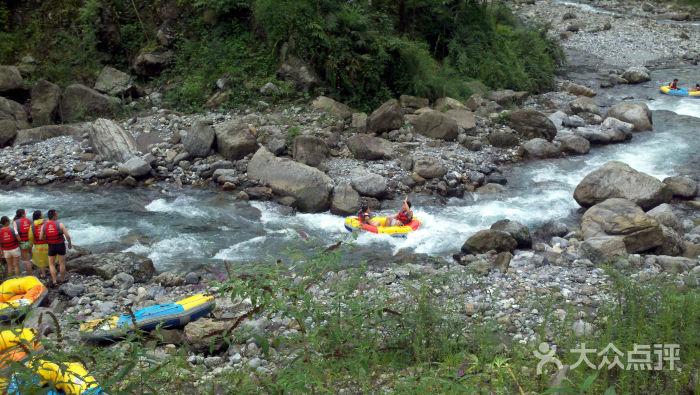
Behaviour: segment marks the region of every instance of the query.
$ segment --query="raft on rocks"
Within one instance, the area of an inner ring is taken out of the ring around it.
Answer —
[[[80,334],[83,339],[93,341],[113,340],[124,336],[129,332],[134,330],[151,331],[159,327],[163,329],[181,327],[210,313],[215,306],[214,296],[205,294],[197,294],[175,302],[153,305],[136,311],[131,314],[123,314],[85,322],[80,325]]]
[[[31,276],[21,277],[8,279],[0,285],[0,321],[8,321],[20,318],[31,308],[40,305],[47,294],[48,290],[38,278]]]
[[[385,226],[386,222],[389,217],[373,217],[372,221],[377,223],[377,226],[367,223],[361,223],[356,216],[350,216],[345,219],[345,228],[350,232],[360,230],[377,234],[387,234],[396,237],[404,237],[408,234],[416,230],[420,227],[421,223],[417,218],[415,218],[407,224],[402,226]]]

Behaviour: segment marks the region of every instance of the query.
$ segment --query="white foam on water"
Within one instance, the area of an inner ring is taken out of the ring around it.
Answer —
[[[196,236],[184,234],[178,237],[163,239],[149,246],[136,247],[141,254],[146,254],[154,263],[158,267],[168,266],[172,262],[178,261],[183,258],[189,259],[208,258],[207,248],[212,242]]]
[[[136,243],[129,247],[123,250],[122,252],[129,252],[137,254],[146,256],[151,252],[151,248],[138,242],[136,242]]]
[[[5,215],[13,217],[16,209],[23,208],[30,213],[35,210],[38,209],[44,212],[49,208],[45,207],[48,204],[56,204],[56,198],[48,194],[42,192],[40,193],[19,192],[15,191],[10,191],[1,194],[0,203],[0,209]]]
[[[305,213],[299,213],[294,218],[295,222],[298,222],[304,229],[308,229],[312,231],[316,231],[330,235],[334,235],[346,233],[347,231],[344,226],[345,217],[338,216],[328,213],[317,213],[313,214]]]
[[[287,242],[298,236],[294,229],[282,229],[280,230],[272,231],[262,236],[257,236],[252,238],[235,244],[219,251],[214,255],[213,259],[222,260],[230,260],[237,261],[243,259],[252,259],[264,255],[267,251],[266,246],[270,243],[277,245]]]
[[[190,197],[184,196],[180,196],[171,201],[164,198],[156,199],[144,207],[146,210],[151,212],[166,213],[170,214],[175,213],[190,218],[209,217],[207,213],[199,207],[202,203]]]
[[[691,98],[673,97],[669,96],[667,97],[663,97],[657,100],[652,101],[648,103],[650,110],[664,110],[671,111],[677,114],[700,118],[700,98]]]
[[[100,225],[95,225],[80,221],[72,221],[65,223],[72,238],[74,244],[82,246],[90,246],[113,242],[117,242],[129,233],[130,229],[126,227],[116,227]]]

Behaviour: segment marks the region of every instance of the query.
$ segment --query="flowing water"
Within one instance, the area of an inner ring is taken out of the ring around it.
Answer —
[[[76,244],[96,251],[117,250],[131,251],[149,256],[160,269],[188,270],[225,261],[244,262],[281,257],[291,250],[304,250],[352,239],[343,227],[343,218],[327,214],[288,214],[287,209],[271,203],[236,202],[230,194],[198,190],[113,189],[100,190],[62,187],[58,188],[28,188],[0,193],[0,213],[8,215],[21,206],[29,210],[56,208],[72,233]],[[507,218],[534,225],[553,219],[570,218],[579,210],[572,196],[575,186],[586,174],[607,161],[620,160],[639,170],[661,178],[681,172],[698,172],[700,145],[700,99],[671,97],[658,94],[653,81],[645,86],[623,87],[603,93],[618,98],[630,95],[646,98],[654,113],[655,132],[635,133],[632,142],[595,148],[587,155],[519,164],[508,171],[508,190],[504,195],[490,198],[471,195],[461,199],[451,199],[446,206],[415,206],[415,211],[425,225],[404,239],[362,234],[354,241],[367,256],[389,257],[403,249],[433,255],[449,255],[457,251],[468,236],[500,219]],[[675,77],[687,82],[700,81],[700,69],[690,68],[653,72],[654,81],[667,81]]]

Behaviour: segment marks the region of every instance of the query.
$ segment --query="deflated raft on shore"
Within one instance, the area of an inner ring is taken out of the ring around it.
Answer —
[[[377,226],[366,223],[361,223],[357,217],[352,216],[345,219],[345,228],[349,231],[361,230],[377,234],[386,234],[397,237],[405,237],[407,234],[416,230],[420,227],[421,223],[417,218],[415,218],[405,226],[384,226],[384,225],[389,217],[373,217],[371,221],[375,221],[380,225]]]
[[[213,309],[215,305],[214,297],[206,294],[197,294],[176,302],[154,305],[135,311],[133,315],[129,314],[114,315],[106,318],[88,321],[80,325],[80,334],[83,339],[96,341],[111,340],[124,336],[129,332],[137,329],[145,331],[151,331],[158,327],[166,329],[170,328],[181,327],[190,322],[209,314]]]
[[[0,286],[0,321],[8,321],[20,318],[30,309],[41,304],[41,303],[49,291],[38,278],[31,276],[12,278],[3,282]]]

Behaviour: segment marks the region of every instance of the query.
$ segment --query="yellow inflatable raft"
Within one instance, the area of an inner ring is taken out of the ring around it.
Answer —
[[[29,309],[40,304],[48,293],[48,289],[35,277],[31,276],[21,277],[8,279],[0,285],[0,321],[7,321],[18,318],[25,314]]]
[[[372,221],[378,224],[377,226],[366,223],[361,223],[357,216],[352,216],[345,219],[345,228],[349,231],[355,231],[360,230],[378,234],[387,234],[392,236],[401,237],[406,236],[407,234],[416,230],[420,227],[421,223],[418,218],[413,218],[413,220],[406,225],[402,226],[385,226],[386,222],[389,217],[372,217]]]
[[[40,350],[42,348],[40,343],[36,339],[36,333],[33,329],[23,328],[24,329],[4,330],[0,331],[0,393],[4,394],[8,387],[9,382],[6,374],[3,374],[6,369],[10,368],[12,363],[22,362],[29,358],[31,352]]]
[[[673,96],[686,97],[691,97],[700,98],[700,90],[691,91],[686,88],[672,89],[668,86],[661,86],[659,89],[661,93]]]

